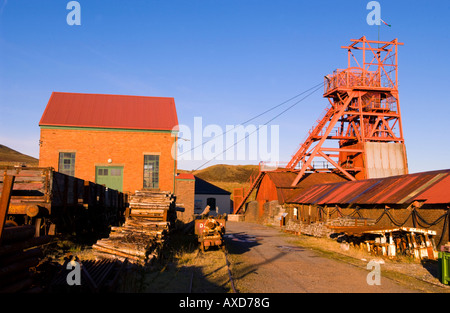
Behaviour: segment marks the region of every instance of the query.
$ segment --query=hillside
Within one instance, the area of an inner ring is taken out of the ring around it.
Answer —
[[[29,166],[37,166],[39,162],[36,158],[23,154],[17,151],[5,146],[0,144],[0,165],[20,165],[25,164]]]
[[[258,175],[259,171],[259,165],[235,165],[217,164],[198,171],[178,170],[178,172],[183,173],[191,173],[198,177],[207,181],[232,193],[232,195],[235,188],[248,188],[251,186],[250,181],[250,177],[253,176],[253,180]],[[233,198],[233,194],[231,197]]]
[[[234,182],[239,183],[246,183],[249,179],[251,175],[257,175],[259,169],[258,165],[233,165],[219,164],[208,167],[204,169],[193,172],[193,174],[205,180],[210,181]]]

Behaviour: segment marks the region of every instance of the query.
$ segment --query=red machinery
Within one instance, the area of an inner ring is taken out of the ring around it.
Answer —
[[[223,236],[225,233],[226,218],[216,218],[211,216],[209,217],[195,220],[195,233],[198,237],[198,239],[202,252],[208,247],[213,246],[223,247]]]

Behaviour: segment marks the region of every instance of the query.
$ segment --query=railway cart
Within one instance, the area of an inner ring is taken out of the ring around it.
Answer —
[[[7,223],[18,225],[35,225],[36,231],[36,236],[43,235],[54,235],[58,233],[81,234],[89,234],[102,232],[105,228],[120,222],[123,217],[127,203],[127,195],[116,190],[109,189],[102,185],[97,184],[57,172],[52,167],[0,167],[0,193],[2,192],[4,175],[15,176],[15,180],[10,202],[7,219]]]
[[[217,246],[223,248],[224,241],[223,236],[225,233],[226,219],[224,218],[208,216],[209,217],[200,218],[195,220],[195,234],[197,235],[201,250],[204,251],[209,247],[213,246]]]

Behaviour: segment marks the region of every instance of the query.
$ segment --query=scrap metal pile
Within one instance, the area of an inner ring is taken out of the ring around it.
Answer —
[[[119,227],[112,227],[109,237],[99,240],[93,245],[93,249],[99,254],[111,257],[125,258],[132,262],[144,264],[149,262],[158,257],[167,235],[174,225],[176,218],[175,196],[171,192],[145,191],[136,191],[135,195],[130,196],[129,208],[127,210],[125,223]]]
[[[431,230],[409,227],[388,227],[366,226],[330,226],[334,233],[334,237],[338,238],[338,241],[345,242],[365,250],[374,255],[393,257],[400,255],[409,256],[418,259],[429,259],[433,260],[437,259],[438,254],[434,238],[436,232]]]

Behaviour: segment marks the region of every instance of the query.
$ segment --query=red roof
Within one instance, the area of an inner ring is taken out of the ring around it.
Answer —
[[[318,184],[301,191],[291,198],[290,203],[297,203],[323,205],[342,204],[409,204],[415,201],[423,201],[427,204],[446,204],[450,203],[450,195],[448,191],[450,188],[450,170],[439,170],[391,177],[327,184]]]
[[[108,128],[150,130],[171,130],[178,126],[178,122],[174,98],[118,95],[71,93],[53,92],[40,121],[39,126],[93,127],[98,128]]]
[[[195,178],[193,174],[183,173],[181,173],[177,175],[176,178],[177,179],[191,180],[195,180]]]

